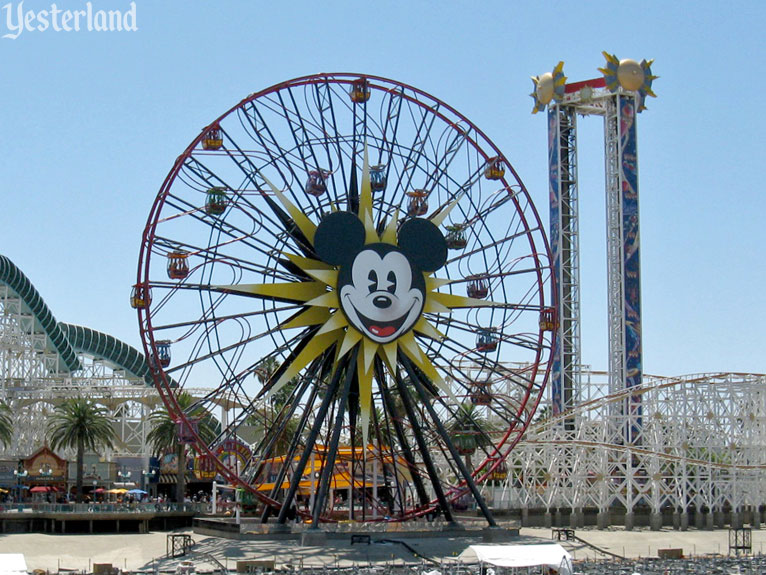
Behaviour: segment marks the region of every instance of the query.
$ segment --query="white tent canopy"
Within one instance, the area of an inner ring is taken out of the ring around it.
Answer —
[[[541,566],[554,568],[562,575],[570,575],[572,571],[571,556],[560,544],[535,544],[533,545],[471,545],[468,549],[473,551],[480,562],[499,567],[512,567],[512,568]]]
[[[27,575],[27,567],[24,555],[19,553],[0,553],[0,575]]]

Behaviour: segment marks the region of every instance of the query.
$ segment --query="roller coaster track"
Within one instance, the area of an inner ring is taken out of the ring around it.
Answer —
[[[677,455],[656,450],[651,450],[634,445],[629,446],[622,444],[591,441],[570,437],[565,439],[559,438],[545,439],[546,431],[551,429],[574,417],[583,415],[597,408],[601,409],[611,404],[620,405],[629,399],[660,391],[669,391],[687,385],[702,385],[713,386],[732,383],[732,379],[757,383],[766,383],[766,374],[714,372],[673,377],[647,376],[642,385],[586,401],[558,415],[533,424],[524,440],[525,444],[543,446],[548,445],[590,448],[600,448],[621,453],[629,451],[633,454],[651,456],[665,461],[680,462],[705,466],[716,469],[761,470],[766,470],[766,464],[752,465],[712,461]]]
[[[143,380],[146,385],[153,385],[151,374],[143,354],[131,346],[107,334],[86,327],[57,322],[53,314],[37,290],[27,276],[7,257],[0,255],[0,286],[6,286],[21,302],[20,314],[31,315],[32,321],[30,327],[35,333],[44,334],[47,341],[46,350],[57,353],[60,359],[59,365],[66,368],[60,373],[51,375],[65,375],[81,370],[82,366],[76,354],[81,353],[108,362],[113,368],[123,370],[131,377]]]

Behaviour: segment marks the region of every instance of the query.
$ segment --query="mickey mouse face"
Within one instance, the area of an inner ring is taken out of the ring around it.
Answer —
[[[317,228],[314,240],[314,246],[320,258],[327,263],[340,266],[337,289],[341,308],[349,323],[362,334],[375,342],[383,344],[391,342],[410,330],[421,316],[426,300],[424,272],[434,271],[442,266],[446,260],[447,246],[443,236],[436,226],[427,220],[417,218],[406,221],[399,230],[397,246],[381,243],[365,244],[365,232],[363,224],[354,214],[347,212],[336,212],[325,217]]]
[[[420,316],[425,302],[425,287],[422,273],[413,268],[406,256],[394,247],[386,244],[370,244],[357,254],[350,266],[343,267],[339,276],[338,287],[341,307],[348,320],[358,330],[377,343],[389,343],[410,329]]]

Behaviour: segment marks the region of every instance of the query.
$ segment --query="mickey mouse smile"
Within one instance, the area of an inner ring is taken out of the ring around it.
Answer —
[[[350,310],[352,315],[356,315],[358,319],[358,323],[373,337],[387,340],[396,334],[402,327],[414,307],[419,303],[417,299],[413,301],[410,310],[404,315],[396,319],[387,321],[368,317],[355,308],[349,294],[347,294],[348,298],[346,302],[341,303],[348,316]],[[374,305],[378,305],[384,301],[384,296],[378,296],[372,300]]]

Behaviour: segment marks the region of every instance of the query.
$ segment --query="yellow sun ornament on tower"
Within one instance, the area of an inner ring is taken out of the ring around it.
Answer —
[[[444,337],[423,314],[451,313],[452,309],[496,305],[492,302],[437,291],[451,281],[434,277],[434,273],[446,263],[447,245],[439,227],[456,204],[456,200],[429,218],[409,218],[400,223],[398,211],[394,212],[379,236],[374,223],[371,180],[366,146],[358,212],[338,211],[325,215],[317,225],[313,222],[264,176],[260,174],[274,195],[286,210],[317,256],[313,258],[289,253],[283,254],[308,277],[310,281],[216,286],[215,290],[295,303],[303,308],[280,325],[279,329],[316,327],[310,338],[294,355],[277,380],[271,383],[268,393],[274,394],[313,361],[334,346],[335,370],[351,350],[358,350],[356,366],[359,384],[359,401],[363,438],[366,445],[371,412],[374,363],[377,356],[391,375],[396,374],[401,353],[445,394],[452,395],[442,376],[421,348],[414,334],[437,340]]]
[[[563,73],[563,68],[564,62],[560,61],[552,71],[538,76],[531,77],[534,84],[534,91],[530,95],[536,101],[532,111],[533,114],[543,110],[553,100],[559,102],[563,99],[565,91],[566,77]]]
[[[651,68],[652,60],[643,60],[639,63],[631,59],[620,60],[615,56],[606,52],[602,52],[607,62],[604,68],[598,70],[603,73],[607,89],[614,94],[619,88],[631,92],[638,92],[638,113],[647,108],[644,104],[646,96],[657,97],[652,90],[652,82],[659,77],[652,75]]]

